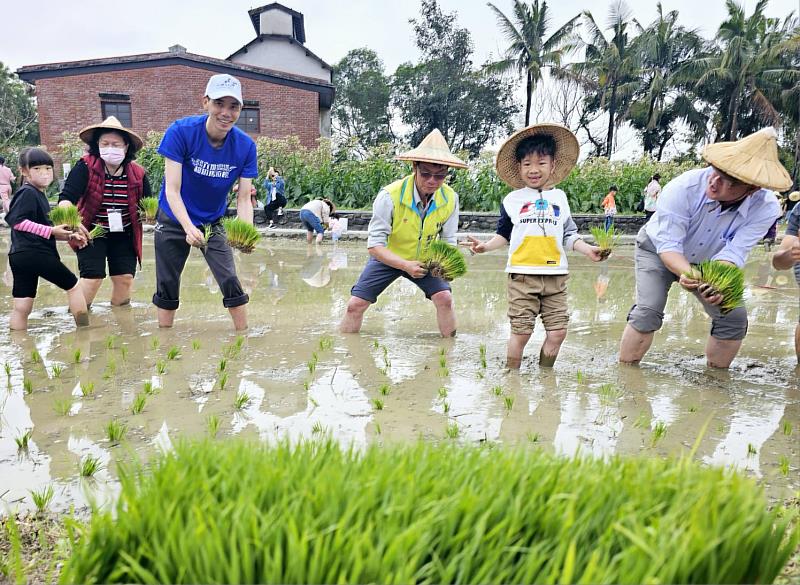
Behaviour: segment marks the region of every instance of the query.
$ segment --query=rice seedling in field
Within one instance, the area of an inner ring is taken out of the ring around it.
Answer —
[[[600,248],[599,255],[604,259],[609,256],[618,243],[622,232],[617,231],[613,226],[611,226],[607,232],[603,227],[591,227],[590,230],[596,244]]]
[[[253,251],[261,236],[257,229],[250,223],[235,217],[229,217],[222,220],[228,243],[232,247],[237,249],[244,253],[248,254]]]
[[[4,363],[4,368],[7,378],[10,378],[11,374],[11,365],[7,362]]]
[[[332,440],[284,442],[272,446],[236,439],[228,441],[177,442],[174,450],[138,465],[122,463],[119,497],[110,509],[96,510],[72,548],[59,578],[66,583],[96,582],[417,583],[772,583],[790,558],[800,539],[797,510],[769,504],[763,487],[741,473],[684,459],[640,458],[567,458],[524,447],[494,447],[489,457],[485,448],[447,441],[401,445],[372,444],[363,448],[342,448]]]
[[[485,344],[480,344],[479,347],[479,352],[480,364],[483,369],[487,368],[486,352],[486,348]]]
[[[69,231],[77,231],[82,222],[82,219],[77,209],[74,205],[64,206],[65,207],[58,206],[52,209],[49,215],[49,217],[55,227],[62,225]]]
[[[448,394],[448,391],[446,387],[440,387],[438,390],[438,394],[439,398],[443,399],[447,398]]]
[[[514,401],[515,400],[513,396],[505,396],[504,399],[504,403],[506,410],[510,412],[511,411],[513,407]]]
[[[431,242],[427,250],[423,256],[422,261],[424,266],[432,276],[443,279],[448,282],[466,274],[467,270],[466,260],[459,249],[441,240],[436,240]]]
[[[447,360],[445,356],[443,356],[443,355],[439,357],[439,364],[440,368],[446,368],[447,364]]]
[[[36,508],[37,513],[41,514],[44,513],[54,497],[54,489],[51,484],[39,491],[33,490],[29,490],[32,500]]]
[[[686,274],[686,276],[702,282],[701,289],[704,285],[714,293],[722,294],[723,299],[719,307],[723,313],[727,313],[743,304],[744,284],[744,272],[736,266],[726,262],[707,260],[692,266],[692,270]]]
[[[492,387],[491,392],[496,396],[501,396],[503,392],[503,387],[499,385],[495,385],[497,386]]]
[[[448,424],[446,428],[446,434],[448,438],[454,439],[458,437],[460,433],[460,429],[457,423],[453,422],[455,423]]]
[[[308,371],[312,376],[315,372],[316,367],[317,363],[317,359],[316,354],[314,354],[311,360],[310,359],[307,363]]]
[[[747,448],[747,453],[748,457],[753,457],[757,455],[757,450],[755,446],[751,443],[748,443]]]
[[[195,350],[199,350],[201,346],[200,342],[197,340],[193,340],[192,343],[192,349]]]
[[[308,399],[312,406],[315,408],[319,407],[319,404],[317,400],[312,397],[309,397]]]
[[[60,378],[64,370],[64,366],[60,364],[53,364],[51,367],[51,373],[53,378]]]
[[[445,377],[449,376],[449,369],[445,367],[441,367],[439,370],[439,374],[437,374],[441,377]]]
[[[134,398],[131,406],[131,410],[132,414],[137,415],[141,413],[146,405],[147,397],[145,394],[137,394]]]
[[[23,394],[28,395],[32,394],[33,390],[33,384],[32,380],[28,378],[24,378],[23,381]]]
[[[218,416],[211,414],[206,419],[206,429],[209,435],[213,438],[217,436],[220,426],[220,420]]]
[[[153,337],[151,341],[151,347],[153,351],[155,351],[159,348],[160,344],[160,340],[156,337]]]
[[[782,426],[782,431],[785,436],[791,436],[793,431],[792,423],[788,421],[785,421]]]
[[[308,392],[310,388],[310,384],[308,380],[303,381],[304,392]],[[309,399],[311,400],[314,405],[315,406],[319,406],[313,398]]]
[[[158,360],[157,359],[155,368],[158,375],[163,375],[166,371],[166,364],[165,360]]]
[[[17,445],[19,451],[27,451],[29,447],[29,443],[32,436],[32,429],[30,429],[18,437],[15,437],[15,442]]]
[[[143,197],[139,202],[144,221],[149,222],[155,221],[158,209],[158,197]]]
[[[646,428],[650,427],[650,423],[651,419],[645,412],[640,412],[639,416],[633,425],[636,428]]]
[[[443,401],[442,404],[443,412],[444,414],[448,414],[450,410],[450,403],[446,401]]]
[[[236,344],[231,344],[226,346],[223,350],[223,356],[228,359],[236,359],[239,355],[241,351],[241,346],[237,346]]]
[[[153,381],[145,381],[143,387],[143,393],[148,396],[156,395],[157,389],[152,382]]]
[[[333,338],[329,336],[323,336],[319,342],[319,347],[320,351],[325,351],[331,349],[333,346]]]
[[[123,345],[120,348],[120,355],[122,360],[125,361],[127,360],[128,351],[129,351],[127,346]]]
[[[380,424],[376,422],[374,426],[376,435],[381,435],[382,433],[382,428]]]
[[[58,415],[63,416],[67,416],[71,410],[72,406],[72,400],[68,399],[55,399],[53,406],[54,410]]]
[[[578,370],[576,374],[576,377],[577,383],[582,385],[586,383],[586,377],[584,373],[580,370]]]
[[[112,334],[107,336],[105,340],[105,344],[107,349],[114,349],[117,339],[115,335]]]
[[[89,232],[89,239],[90,243],[93,243],[93,240],[107,236],[108,230],[100,225],[95,225]]]
[[[238,335],[235,340],[233,344],[234,346],[237,350],[241,350],[243,346],[245,341],[245,337],[241,335]]]
[[[94,395],[95,391],[95,386],[94,382],[88,381],[90,382],[81,382],[80,385],[81,395],[84,397],[90,397]]]
[[[124,438],[128,429],[127,425],[116,420],[110,420],[105,427],[107,440],[113,445],[119,444]]]
[[[526,437],[529,442],[534,443],[535,443],[539,442],[540,438],[540,437],[539,433],[529,431],[529,432],[526,433]]]
[[[325,432],[325,428],[321,421],[316,421],[312,426],[311,430],[312,434],[324,434]]]
[[[388,384],[384,384],[380,386],[379,390],[380,394],[384,396],[388,396],[390,393],[390,387]]]
[[[251,400],[250,396],[243,391],[239,391],[236,395],[234,401],[234,408],[237,410],[241,410],[245,408],[250,404]]]
[[[618,389],[612,384],[608,383],[601,385],[598,391],[599,396],[602,404],[609,404],[620,399],[622,396],[622,391]]]
[[[80,350],[79,348],[74,350],[73,355],[73,362],[77,364],[78,363],[80,363],[82,355],[81,348]]]
[[[89,454],[82,458],[79,464],[79,472],[81,477],[90,478],[103,468],[100,459],[90,454]]]
[[[37,364],[42,362],[42,359],[40,354],[38,350],[34,348],[31,352],[31,359],[32,363]]]
[[[227,385],[228,379],[228,373],[226,372],[222,372],[219,376],[217,381],[220,389],[222,391],[224,390],[226,385]]]
[[[653,446],[666,435],[667,429],[666,424],[662,421],[658,421],[653,428],[651,435],[651,445]]]
[[[112,356],[109,356],[107,360],[105,371],[103,377],[105,379],[111,379],[116,373],[117,369],[116,362]]]
[[[784,477],[788,477],[790,470],[790,466],[788,457],[786,455],[782,455],[779,459],[779,469],[781,473]]]
[[[697,407],[693,405],[689,407],[688,410],[691,413],[693,413],[697,412]]]
[[[374,349],[378,349],[379,347],[379,343],[376,339],[375,341],[374,339],[373,344]]]
[[[375,409],[379,411],[384,409],[384,404],[383,400],[379,399],[375,399],[372,401],[375,408]]]
[[[227,359],[223,357],[222,359],[221,357],[217,370],[218,372],[222,372],[226,371],[227,367]]]
[[[176,346],[171,346],[173,347],[170,347],[167,353],[167,359],[170,360],[174,360],[180,357],[181,353],[180,348]]]

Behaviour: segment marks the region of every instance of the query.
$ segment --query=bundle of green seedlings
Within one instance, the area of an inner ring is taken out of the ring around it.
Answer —
[[[90,242],[97,238],[105,237],[109,231],[102,226],[97,223],[89,232]]]
[[[591,233],[597,246],[600,248],[599,253],[602,259],[607,258],[618,244],[621,234],[611,225],[607,231],[604,227],[595,227],[597,226],[589,228]]]
[[[800,542],[797,510],[771,506],[759,484],[734,470],[702,466],[688,457],[680,459],[567,458],[522,448],[423,443],[344,448],[329,439],[267,445],[242,440],[178,442],[174,450],[144,464],[121,463],[121,491],[114,510],[95,510],[80,539],[74,540],[60,580],[64,583],[546,583],[772,583]]]
[[[427,269],[429,273],[435,277],[444,279],[449,282],[467,273],[467,269],[466,260],[458,248],[447,243],[441,240],[434,240],[429,246],[422,259],[423,266]]]
[[[261,236],[254,226],[236,217],[228,217],[221,220],[224,227],[227,239],[229,245],[243,252],[248,254],[253,251]]]
[[[158,209],[158,198],[154,197],[145,197],[140,200],[139,204],[143,215],[143,219],[147,222],[151,222],[155,221]]]
[[[692,270],[686,273],[687,277],[700,281],[709,287],[711,294],[720,294],[723,299],[719,306],[723,314],[743,305],[744,285],[744,273],[742,269],[726,262],[711,260],[706,260],[692,266]]]
[[[82,218],[77,209],[73,204],[68,206],[57,206],[51,210],[49,217],[54,226],[64,225],[68,231],[77,231],[82,222]]]

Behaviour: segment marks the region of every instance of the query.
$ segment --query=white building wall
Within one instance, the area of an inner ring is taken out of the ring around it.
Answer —
[[[331,82],[331,72],[320,64],[318,60],[306,55],[306,50],[302,45],[283,39],[263,39],[261,42],[257,41],[248,47],[247,52],[240,53],[232,57],[231,61],[242,64],[250,65],[323,80],[329,83]]]
[[[265,11],[260,14],[260,28],[261,34],[286,35],[293,36],[293,31],[292,16],[282,10],[275,9]]]

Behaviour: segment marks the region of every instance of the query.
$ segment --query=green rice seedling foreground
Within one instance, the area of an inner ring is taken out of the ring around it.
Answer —
[[[58,206],[52,209],[49,216],[54,226],[63,225],[70,231],[76,231],[81,224],[82,220],[77,208],[73,205],[67,206]]]
[[[711,260],[706,260],[692,267],[692,271],[687,276],[694,278],[711,287],[712,291],[722,295],[723,299],[719,306],[723,313],[727,313],[743,304],[744,284],[744,272],[738,267],[726,262]]]
[[[449,282],[467,273],[467,269],[466,260],[458,248],[440,240],[434,240],[430,245],[423,259],[423,265],[433,276],[441,278]]]
[[[252,224],[235,217],[223,218],[222,222],[229,245],[245,253],[252,253],[261,236],[258,231]]]
[[[621,232],[618,231],[611,225],[607,231],[604,227],[590,227],[590,231],[594,239],[596,244],[600,249],[600,256],[605,259],[609,256],[617,245],[621,236]]]
[[[762,489],[752,480],[730,470],[702,467],[689,459],[567,459],[528,449],[473,447],[444,443],[345,450],[328,440],[270,446],[239,440],[219,443],[208,441],[178,444],[175,450],[142,467],[122,466],[121,493],[114,510],[96,511],[80,538],[73,541],[71,555],[60,578],[63,583],[131,582],[204,583],[732,583],[773,582],[800,540],[795,511],[769,507]]]

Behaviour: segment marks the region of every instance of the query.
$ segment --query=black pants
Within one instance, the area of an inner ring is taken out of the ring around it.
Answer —
[[[264,208],[265,214],[268,221],[273,221],[274,216],[275,212],[278,208],[282,208],[286,206],[287,200],[284,195],[280,194],[276,194],[275,198]]]
[[[78,278],[61,261],[57,254],[49,254],[38,251],[20,251],[9,255],[9,262],[13,277],[12,298],[35,298],[38,290],[38,281],[40,277],[54,284],[63,290],[68,291],[75,287],[78,282]]]
[[[157,290],[153,297],[153,304],[160,308],[168,310],[176,310],[179,305],[180,279],[191,248],[186,241],[186,235],[182,227],[159,211],[155,231],[155,253]],[[223,296],[223,304],[227,309],[247,304],[250,298],[244,291],[236,274],[233,253],[227,242],[224,230],[219,220],[212,225],[212,233],[205,248],[201,248],[207,264],[218,284]]]

